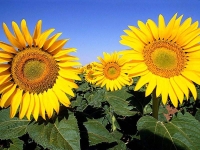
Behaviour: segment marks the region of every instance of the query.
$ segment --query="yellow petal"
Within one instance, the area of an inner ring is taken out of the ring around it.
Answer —
[[[181,40],[177,41],[178,44],[183,46],[187,44],[192,41],[195,37],[199,36],[200,32],[200,29],[198,29],[194,31],[179,39]]]
[[[34,98],[33,93],[30,93],[29,96],[30,99],[28,100],[30,101],[28,109],[26,115],[27,119],[30,120],[30,117],[32,112],[34,108]],[[28,97],[28,96],[27,95],[27,97]]]
[[[195,46],[196,46],[196,44],[200,43],[200,36],[198,36],[195,38],[187,44],[184,46],[183,45],[183,49],[187,49],[192,47]]]
[[[13,59],[9,58],[0,58],[0,63],[7,63],[11,61]]]
[[[163,77],[157,76],[156,79],[157,77],[157,82],[156,93],[156,97],[160,97],[159,96],[161,93],[163,89]]]
[[[178,41],[177,40],[183,32],[187,30],[188,28],[189,27],[190,27],[192,20],[191,18],[187,18],[182,24],[179,28],[177,34],[176,39],[175,37],[174,41]]]
[[[158,20],[158,31],[160,39],[163,39],[165,36],[165,30],[166,32],[165,27],[165,22],[164,18],[160,13]]]
[[[75,82],[74,84],[74,80],[66,79],[64,79],[66,84],[67,85],[72,88],[78,88],[78,86]]]
[[[155,88],[157,84],[157,81],[155,80],[157,80],[155,75],[152,74],[151,78],[148,85],[146,89],[145,95],[146,97],[152,93],[152,92]]]
[[[9,88],[13,85],[13,82],[7,82],[3,84],[0,84],[0,93],[6,92],[4,91]]]
[[[6,35],[11,44],[21,50],[23,50],[23,47],[20,43],[12,34],[9,30],[6,24],[4,22],[3,24],[3,28]]]
[[[195,100],[196,100],[197,96],[197,92],[195,87],[193,83],[193,82],[186,78],[182,76],[181,77],[181,78],[184,84],[186,84],[186,85],[190,90]]]
[[[64,77],[65,78],[70,79],[79,80],[80,82],[81,79],[78,75],[72,72],[67,70],[68,69],[65,70],[60,68],[59,72],[58,72],[60,76]]]
[[[171,19],[168,24],[166,28],[165,37],[165,39],[168,39],[172,34],[171,30],[172,31],[173,30],[176,19],[177,15],[177,12]]]
[[[131,74],[128,72],[129,77],[133,78],[134,77],[143,76],[147,74],[148,72],[149,74],[149,70],[147,70],[133,74]]]
[[[171,29],[171,35],[168,40],[171,41],[172,39],[175,43],[177,37],[177,33],[180,26],[180,25],[183,15],[182,15],[175,21],[174,26],[172,31]]]
[[[198,59],[196,60],[200,59],[200,51],[193,51],[195,52],[190,52],[185,54],[189,60],[193,59]],[[200,45],[199,45],[197,49],[200,49]],[[187,61],[189,62],[191,61]]]
[[[182,75],[187,78],[198,84],[200,84],[200,76],[199,76],[195,73],[194,72],[194,71],[185,70],[181,72]]]
[[[154,39],[158,40],[159,39],[159,35],[158,28],[155,22],[149,19],[147,21],[147,25],[151,31],[151,32],[153,35]]]
[[[35,120],[37,121],[39,115],[40,105],[39,97],[38,97],[37,93],[33,95],[34,97],[34,104],[33,113],[32,113]]]
[[[53,107],[49,101],[51,100],[49,96],[45,90],[43,93],[43,102],[45,109],[47,113],[48,118],[51,118],[53,114]]]
[[[16,54],[17,52],[14,47],[6,43],[0,41],[0,48],[1,48],[5,51],[9,53],[13,53]]]
[[[106,86],[107,91],[110,91],[110,80],[107,79]]]
[[[140,89],[142,86],[149,82],[152,76],[152,74],[150,71],[149,73],[145,74],[147,75],[141,76],[136,85],[134,90],[136,91]]]
[[[77,49],[75,48],[67,48],[62,50],[61,50],[53,56],[55,58],[60,57],[64,55],[66,55],[71,52],[76,52]]]
[[[171,85],[172,84],[167,84],[169,85],[168,89],[169,93],[169,96],[171,101],[175,108],[176,107],[178,106],[178,100],[176,95]]]
[[[22,34],[17,24],[13,21],[12,23],[12,27],[15,34],[17,38],[17,39],[22,47],[25,48],[26,46],[26,42],[23,35]]]
[[[57,97],[61,104],[62,103],[64,106],[69,107],[71,103],[70,103],[69,99],[66,94],[59,89],[56,85],[54,85],[53,90]]]
[[[137,60],[144,60],[144,58],[142,54],[137,52],[130,52],[130,53],[123,57],[127,58],[125,59],[128,60],[134,60],[132,59]]]
[[[197,21],[190,26],[176,38],[178,43],[179,43],[179,39],[180,40],[195,30],[198,29],[198,21]]]
[[[9,97],[13,94],[16,89],[16,84],[15,84],[9,88],[6,89],[2,95],[1,100],[1,101],[0,105],[1,103],[1,107],[4,107],[5,102],[7,101]]]
[[[66,83],[65,85],[65,81],[62,77],[58,76],[58,79],[56,81],[56,85],[64,92],[68,94],[69,94],[69,95],[74,97],[75,96],[72,90],[69,86],[68,87]]]
[[[13,98],[13,97],[16,93],[16,89],[7,100],[4,105],[4,108],[6,108],[10,106],[11,106],[11,102]]]
[[[6,73],[10,71],[7,70],[1,73],[0,74],[0,84],[2,84],[11,80],[12,78],[9,76],[11,75]]]
[[[16,113],[20,103],[21,103],[22,98],[22,94],[23,90],[22,90],[18,88],[17,87],[16,92],[13,97],[11,102],[10,117],[13,118],[14,117]]]
[[[188,100],[189,97],[189,91],[187,86],[184,82],[184,80],[182,76],[174,76],[173,78],[175,82],[185,95]]]
[[[26,41],[30,47],[33,45],[33,39],[30,33],[26,24],[26,21],[23,19],[21,22],[21,26],[22,32]]]
[[[0,72],[2,72],[10,68],[11,66],[8,64],[0,64]]]
[[[162,78],[163,82],[163,87],[161,95],[162,95],[162,101],[164,105],[167,103],[169,90],[169,79],[167,78]]]
[[[23,95],[22,100],[20,106],[19,118],[22,119],[25,115],[28,109],[29,109],[30,97],[29,92],[25,92]]]
[[[79,60],[79,58],[75,56],[71,56],[67,55],[69,56],[64,56],[58,57],[57,56],[56,61],[64,62],[69,61],[75,61]]]
[[[44,120],[46,120],[45,111],[45,107],[43,103],[43,96],[40,92],[38,95],[40,104],[40,114]]]
[[[179,87],[174,80],[174,78],[170,78],[170,82],[171,86],[174,90],[175,93],[178,98],[178,99],[182,105],[182,103],[184,98],[184,95],[182,91]]]
[[[188,52],[198,51],[200,49],[200,45],[199,44],[195,44],[197,45],[194,45],[191,47],[183,49],[184,52]],[[188,54],[189,54],[190,53],[188,53]]]
[[[145,34],[148,41],[151,42],[153,41],[153,39],[150,29],[149,31],[149,27],[148,29],[147,27],[142,21],[138,21],[138,25],[142,32]]]
[[[148,40],[145,34],[142,32],[137,28],[133,26],[129,26],[129,27],[138,37],[141,41],[147,44],[148,44],[149,41]]]
[[[129,69],[129,74],[134,74],[142,72],[146,70],[147,70],[147,68],[146,64],[141,62],[141,64],[140,62],[137,66],[133,67],[130,71]]]
[[[42,48],[45,42],[48,37],[55,29],[49,29],[45,31],[39,36],[37,43],[38,41],[38,47],[41,48]]]
[[[140,42],[140,41],[136,43],[136,42],[131,41],[122,39],[123,40],[118,41],[123,45],[125,45],[130,47],[135,50],[139,52],[143,52],[142,51],[144,47],[144,43]]]
[[[62,67],[66,67],[77,66],[81,66],[81,63],[79,62],[71,62],[68,61],[64,62],[58,62],[57,64]]]
[[[58,115],[59,111],[59,107],[60,107],[57,96],[55,94],[52,89],[48,89],[47,93],[49,96],[50,97],[51,97],[50,101],[49,101],[53,107],[54,109],[57,113]]]
[[[47,50],[57,39],[62,33],[58,33],[52,36],[52,37],[45,41],[43,48],[45,50]]]
[[[128,36],[129,37],[134,38],[139,40],[135,33],[131,30],[123,30]],[[131,27],[130,25],[129,28]]]
[[[14,57],[13,54],[9,53],[10,52],[0,51],[0,57],[5,58],[13,58]]]
[[[48,52],[52,52],[57,50],[58,48],[59,50],[60,51],[69,39],[61,39],[63,40],[58,40],[53,43],[47,50]],[[56,53],[55,51],[54,55]]]
[[[33,41],[35,46],[39,45],[38,44],[38,37],[40,36],[41,32],[42,21],[40,20],[39,20],[36,25],[35,28],[33,35]]]

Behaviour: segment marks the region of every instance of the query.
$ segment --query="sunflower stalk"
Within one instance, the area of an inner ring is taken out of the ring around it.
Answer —
[[[160,102],[161,101],[159,97],[156,97],[156,90],[154,89],[152,93],[152,107],[153,111],[152,109],[153,113],[152,116],[156,119],[158,120],[158,114]]]

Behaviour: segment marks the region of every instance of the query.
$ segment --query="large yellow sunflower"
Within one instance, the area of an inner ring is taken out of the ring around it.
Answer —
[[[59,102],[68,107],[70,104],[69,98],[65,95],[67,94],[74,96],[72,89],[78,87],[74,82],[74,80],[80,80],[76,70],[73,66],[80,65],[80,63],[75,61],[79,58],[69,55],[68,53],[76,51],[76,48],[68,48],[64,49],[63,47],[67,41],[67,39],[57,40],[57,39],[62,33],[58,33],[48,38],[50,34],[55,30],[53,29],[49,29],[43,32],[41,32],[42,21],[40,19],[36,24],[34,32],[32,37],[29,31],[25,20],[21,20],[21,30],[15,22],[12,22],[12,26],[14,33],[14,35],[10,32],[6,24],[3,22],[3,27],[5,34],[12,45],[7,44],[3,42],[0,42],[0,48],[2,49],[0,52],[0,91],[1,95],[0,106],[2,107],[6,107],[10,106],[10,118],[14,117],[17,112],[19,105],[19,118],[23,118],[25,115],[30,120],[31,113],[36,121],[40,114],[45,120],[46,118],[45,114],[47,114],[48,118],[51,118],[54,110],[58,113],[59,111]]]
[[[134,66],[129,72],[131,77],[141,76],[139,80],[136,85],[135,90],[139,90],[143,85],[147,85],[146,92],[146,96],[152,93],[152,92],[156,87],[156,96],[162,95],[162,101],[165,105],[169,97],[176,108],[178,105],[178,99],[181,104],[185,96],[188,100],[190,90],[192,94],[195,99],[197,98],[197,94],[195,86],[193,82],[200,84],[200,44],[199,46],[200,38],[200,30],[198,27],[198,23],[197,21],[193,23],[191,18],[187,18],[182,24],[181,21],[183,16],[177,17],[176,13],[171,19],[168,24],[166,24],[163,16],[159,14],[158,23],[158,27],[155,22],[149,19],[147,20],[146,24],[140,21],[138,23],[139,28],[133,26],[129,26],[130,30],[123,30],[127,35],[121,36],[122,40],[119,42],[122,44],[130,47],[132,49],[123,51],[126,58],[131,60]]]
[[[129,78],[127,74],[128,71],[130,66],[128,64],[127,66],[127,61],[121,57],[119,53],[117,52],[110,54],[104,52],[103,55],[104,55],[104,59],[100,57],[97,58],[101,61],[98,63],[99,62],[94,63],[95,65],[95,72],[92,74],[95,76],[96,80],[96,85],[101,85],[102,88],[105,84],[107,90],[111,90],[112,91],[120,89],[124,86],[129,84]]]

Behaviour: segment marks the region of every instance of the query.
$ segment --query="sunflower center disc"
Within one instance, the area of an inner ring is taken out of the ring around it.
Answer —
[[[54,58],[48,53],[37,48],[35,48],[31,47],[17,53],[17,54],[13,59],[11,69],[12,74],[14,81],[21,89],[34,93],[41,93],[49,89],[50,88],[52,88],[55,83],[56,79],[57,78],[59,69],[57,64]]]
[[[25,78],[27,78],[29,80],[34,80],[40,78],[43,74],[46,67],[45,63],[42,62],[37,60],[29,60],[29,62],[28,60],[24,66],[24,74]]]
[[[153,51],[155,52],[152,52],[151,58],[153,62],[158,68],[163,69],[172,69],[176,68],[177,64],[177,62],[176,53],[173,51],[169,50],[165,48],[159,48],[155,50]]]
[[[186,63],[186,59],[185,54],[183,51],[177,44],[166,41],[155,41],[155,42],[148,45],[144,48],[144,52],[143,52],[145,60],[146,65],[147,65],[149,70],[156,75],[158,75],[162,77],[168,78],[179,75],[184,68]]]
[[[95,77],[93,74],[94,72],[93,71],[89,71],[88,76],[92,81]]]
[[[110,63],[106,65],[104,69],[104,73],[107,78],[112,80],[117,78],[120,74],[120,67],[115,63]]]

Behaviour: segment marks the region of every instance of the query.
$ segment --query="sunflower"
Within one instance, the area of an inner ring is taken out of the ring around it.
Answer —
[[[96,79],[94,75],[93,75],[95,71],[96,70],[91,69],[89,70],[84,73],[85,80],[90,83],[93,84],[97,81],[94,80]]]
[[[139,90],[142,86],[147,85],[145,95],[147,96],[151,94],[154,89],[156,90],[156,97],[159,97],[161,95],[163,104],[167,104],[168,96],[175,107],[179,106],[178,105],[178,100],[181,104],[183,102],[184,96],[188,99],[190,90],[195,100],[197,97],[197,92],[195,86],[193,82],[200,85],[200,44],[199,46],[200,38],[200,30],[198,27],[198,21],[192,23],[192,18],[187,18],[182,24],[181,22],[183,15],[178,18],[176,13],[171,19],[168,24],[166,24],[163,16],[159,14],[158,23],[158,27],[155,22],[149,19],[147,20],[146,24],[141,21],[138,21],[138,28],[134,26],[129,26],[130,30],[123,30],[127,35],[121,36],[122,40],[119,42],[122,44],[130,47],[132,49],[123,51],[124,56],[131,61],[134,67],[129,71],[129,76],[133,77],[140,76],[140,78],[135,87],[135,91]]]
[[[87,72],[91,70],[94,70],[95,64],[95,62],[92,62],[84,66],[84,72]]]
[[[62,33],[58,33],[48,38],[50,34],[55,30],[53,29],[49,29],[43,32],[41,32],[42,21],[40,19],[36,24],[34,32],[32,37],[26,24],[24,18],[21,22],[21,30],[15,22],[12,22],[12,27],[14,31],[14,35],[10,32],[6,24],[3,22],[3,27],[5,34],[12,45],[10,45],[5,43],[1,41],[0,44],[1,51],[0,52],[0,91],[1,95],[0,106],[2,107],[6,107],[10,106],[10,117],[13,118],[18,111],[19,107],[19,119],[23,118],[25,115],[30,120],[31,113],[36,121],[39,115],[46,119],[46,113],[49,119],[51,118],[54,111],[59,112],[59,102],[68,108],[70,106],[70,102],[66,94],[74,96],[72,89],[78,87],[74,82],[74,80],[81,80],[77,73],[77,69],[72,66],[80,65],[80,63],[75,61],[79,58],[69,55],[68,53],[76,51],[76,48],[68,48],[64,49],[63,47],[67,41],[67,39],[57,40],[57,39]]]
[[[127,73],[129,68],[129,65],[125,65],[127,64],[126,60],[121,57],[120,53],[116,52],[109,54],[104,52],[103,55],[104,55],[104,59],[100,57],[97,58],[101,61],[98,63],[99,62],[94,63],[95,65],[95,73],[93,73],[96,79],[96,85],[101,85],[102,88],[105,84],[107,90],[111,90],[112,91],[117,90],[122,88],[122,86],[129,85],[129,78]]]

